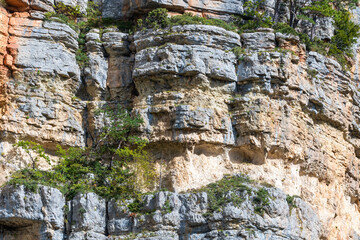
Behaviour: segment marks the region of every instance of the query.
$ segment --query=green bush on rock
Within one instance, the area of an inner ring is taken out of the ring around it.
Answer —
[[[333,2],[328,0],[314,1],[310,3],[299,3],[295,0],[293,6],[298,4],[296,8],[292,10],[289,22],[279,22],[277,11],[272,19],[265,10],[265,4],[263,0],[254,2],[249,1],[244,4],[244,14],[239,17],[234,17],[235,21],[228,23],[224,21],[216,19],[209,19],[193,15],[190,13],[169,17],[167,9],[161,8],[156,9],[150,12],[145,20],[138,19],[137,29],[156,29],[170,27],[178,25],[199,24],[217,26],[232,31],[240,33],[247,31],[253,31],[259,28],[272,28],[279,32],[299,36],[301,42],[305,44],[308,51],[316,51],[326,56],[330,56],[336,59],[346,70],[349,65],[349,59],[352,58],[352,47],[360,36],[360,26],[356,24],[352,21],[349,9],[354,6],[353,1],[339,1]],[[319,19],[325,17],[332,19],[333,24],[335,28],[334,36],[328,41],[317,39],[314,34],[315,26]],[[311,31],[308,33],[301,32],[298,27],[299,22],[307,23],[311,25]],[[282,0],[278,0],[280,5]]]
[[[136,116],[131,116],[129,112],[121,108],[116,108],[106,107],[98,111],[106,120],[106,122],[101,130],[101,135],[92,148],[74,148],[64,149],[59,146],[58,151],[60,159],[57,165],[53,167],[51,171],[43,171],[36,168],[27,168],[16,172],[11,176],[11,180],[5,184],[19,185],[23,185],[31,191],[36,191],[38,184],[46,185],[60,189],[65,195],[67,199],[73,198],[77,193],[94,192],[103,197],[108,199],[113,198],[117,199],[132,198],[136,198],[140,195],[140,190],[151,187],[154,183],[156,175],[152,164],[145,149],[147,141],[136,136],[135,134],[143,119]],[[28,145],[32,146],[32,142],[20,141],[16,145],[26,151]],[[39,153],[35,148],[35,154]]]
[[[159,8],[150,12],[145,20],[139,19],[137,23],[137,28],[140,30],[148,28],[149,29],[157,29],[175,26],[178,25],[201,24],[206,25],[218,26],[230,31],[236,31],[237,27],[233,24],[217,19],[209,19],[197,16],[192,15],[191,13],[187,13],[170,17],[168,17],[168,13],[167,9],[163,8]]]

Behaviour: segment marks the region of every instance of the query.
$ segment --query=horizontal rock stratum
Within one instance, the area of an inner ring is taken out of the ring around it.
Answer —
[[[242,190],[228,193],[226,198],[234,198],[234,194],[243,200],[239,205],[232,202],[224,205],[223,211],[214,211],[209,208],[209,198],[206,192],[180,194],[171,192],[161,192],[143,196],[143,205],[139,213],[134,214],[128,209],[132,202],[106,201],[93,193],[81,194],[76,195],[73,200],[66,202],[64,196],[56,189],[40,186],[37,193],[27,191],[24,186],[17,187],[9,186],[3,188],[0,194],[0,222],[2,226],[2,236],[6,239],[11,239],[11,236],[16,235],[17,239],[68,239],[79,240],[132,239],[266,239],[270,238],[279,239],[319,239],[323,231],[319,220],[313,209],[305,202],[299,198],[293,198],[291,205],[287,197],[281,190],[273,188],[267,188],[269,202],[264,208],[264,214],[256,213],[255,207],[259,207],[257,196],[260,186],[252,186],[245,183]]]

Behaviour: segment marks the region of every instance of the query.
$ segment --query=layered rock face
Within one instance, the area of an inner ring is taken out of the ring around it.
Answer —
[[[77,33],[65,24],[40,20],[30,16],[27,12],[15,12],[9,16],[9,22],[2,28],[8,28],[7,45],[3,44],[5,51],[4,62],[7,71],[11,71],[11,76],[8,80],[5,76],[2,81],[6,81],[6,102],[2,108],[6,114],[2,115],[0,122],[2,133],[1,147],[3,156],[7,155],[3,164],[10,167],[5,171],[24,166],[23,160],[16,159],[12,145],[15,139],[27,139],[42,143],[49,150],[55,150],[57,144],[64,146],[85,146],[83,122],[83,112],[85,104],[75,100],[74,96],[81,86],[80,71],[75,59],[75,52],[78,48]],[[1,180],[4,181],[5,174]]]
[[[128,239],[264,239],[270,238],[281,239],[319,239],[322,233],[320,222],[316,214],[309,205],[299,198],[295,198],[293,204],[297,207],[291,208],[286,200],[286,195],[280,190],[273,188],[268,188],[269,194],[269,204],[264,207],[265,216],[255,213],[255,192],[259,187],[250,185],[242,191],[228,194],[228,198],[233,194],[246,199],[239,205],[228,203],[222,212],[214,212],[210,210],[208,196],[205,192],[181,194],[169,192],[161,192],[143,197],[144,204],[141,213],[135,214],[128,209],[132,201],[126,202],[106,201],[93,193],[79,194],[67,203],[59,190],[40,186],[38,193],[26,191],[24,187],[15,188],[11,186],[3,189],[0,195],[0,222],[2,226],[1,236],[5,239],[52,239],[56,240],[67,239],[77,240]]]
[[[136,51],[133,78],[140,95],[134,99],[134,106],[142,115],[146,122],[145,131],[159,160],[168,161],[168,184],[176,190],[183,190],[198,187],[221,177],[225,174],[239,171],[244,172],[255,178],[275,185],[293,194],[300,195],[319,209],[320,218],[328,231],[329,236],[347,239],[347,232],[353,232],[355,224],[339,231],[336,225],[342,222],[357,221],[358,216],[357,195],[358,188],[357,171],[357,95],[356,84],[337,62],[314,52],[306,53],[297,38],[273,32],[265,29],[260,32],[242,34],[240,37],[231,33],[224,33],[217,35],[215,27],[186,26],[173,29],[171,33],[163,32],[140,33],[134,36]],[[228,50],[237,46],[242,46],[249,51],[237,62],[233,53]],[[143,48],[143,42],[149,42],[149,48]]]
[[[44,12],[51,10],[54,2],[32,1],[8,1],[8,11],[0,8],[0,113],[2,174],[0,179],[3,183],[11,171],[24,167],[30,162],[24,154],[20,159],[12,145],[18,140],[31,140],[41,143],[51,155],[58,144],[64,147],[75,146],[90,146],[100,132],[94,110],[107,102],[117,102],[133,108],[134,113],[140,114],[145,122],[141,133],[150,140],[148,149],[157,165],[162,185],[177,192],[200,187],[220,179],[226,174],[242,172],[259,181],[274,185],[286,193],[301,196],[304,209],[313,208],[315,212],[300,214],[300,220],[286,209],[284,193],[273,193],[278,202],[263,217],[247,213],[252,225],[256,225],[256,239],[266,239],[268,226],[275,226],[276,237],[288,239],[356,239],[360,231],[359,194],[359,160],[360,148],[358,74],[357,61],[348,73],[334,60],[306,50],[297,37],[276,33],[269,29],[258,29],[254,32],[238,34],[213,26],[195,25],[175,26],[170,29],[141,31],[131,35],[109,28],[103,33],[95,28],[86,35],[86,46],[90,66],[80,69],[75,58],[78,47],[77,33],[65,24],[44,20]],[[101,224],[87,223],[83,226],[75,219],[76,225],[69,228],[74,239],[92,238],[97,240],[106,235],[118,235],[150,228],[152,232],[163,231],[160,239],[185,239],[186,225],[195,229],[191,239],[242,237],[252,239],[246,232],[246,227],[235,228],[232,223],[242,222],[245,216],[238,211],[250,211],[245,203],[244,208],[224,211],[223,219],[227,237],[213,224],[219,220],[200,218],[205,208],[192,205],[184,199],[199,198],[199,203],[206,202],[200,195],[184,195],[161,193],[172,199],[180,199],[178,203],[170,201],[175,212],[154,214],[152,221],[145,217],[143,226],[125,215],[109,216],[118,212],[96,196],[90,196],[97,204],[80,200],[88,197],[78,196],[70,205],[99,209],[100,213],[90,210],[101,217]],[[160,5],[176,12],[197,11],[205,16],[226,18],[233,13],[242,13],[242,1],[113,1],[103,1],[105,17],[131,17]],[[64,225],[57,225],[40,212],[36,218],[23,217],[23,213],[2,216],[3,226],[11,226],[23,218],[33,222],[20,225],[52,232],[54,237],[63,232]],[[331,37],[332,26],[325,20],[315,34],[324,39]],[[34,194],[33,207],[46,206],[42,191],[39,196]],[[86,6],[86,1],[65,2],[65,4]],[[164,203],[153,203],[160,205],[151,209],[161,210]],[[232,50],[243,48],[239,57]],[[94,224],[102,230],[88,230]],[[82,214],[72,212],[73,219],[77,218]],[[46,163],[40,163],[41,168],[50,168]],[[306,223],[308,227],[300,227],[301,221]],[[273,2],[266,5],[271,11]]]

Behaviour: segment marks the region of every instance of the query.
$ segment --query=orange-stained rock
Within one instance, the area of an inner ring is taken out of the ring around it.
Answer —
[[[5,62],[5,61],[7,53],[6,50],[8,49],[6,48],[8,37],[8,24],[9,20],[7,11],[2,7],[0,7],[0,116],[2,116],[7,110],[8,95],[7,92],[7,82],[9,74],[10,73],[8,68],[2,63]],[[9,56],[6,61],[9,65],[10,67],[12,64],[12,58],[13,57]]]
[[[4,60],[4,65],[8,67],[11,67],[13,64],[13,57],[10,55],[5,55]]]
[[[8,20],[8,15],[7,11],[3,8],[0,7],[0,35],[2,35],[7,36],[8,34],[7,30],[8,28],[8,24],[9,18]]]
[[[12,17],[16,17],[25,18],[29,17],[31,15],[27,12],[16,12],[12,14]]]
[[[9,44],[8,43],[7,48],[8,53],[14,56],[18,55],[17,54],[18,45],[15,43],[11,43],[13,44]]]
[[[33,20],[28,18],[20,17],[11,17],[9,23],[10,26],[22,26],[33,27],[37,27],[41,26],[42,22],[41,20]]]
[[[25,8],[29,6],[29,1],[27,0],[6,0],[7,5],[19,8]]]

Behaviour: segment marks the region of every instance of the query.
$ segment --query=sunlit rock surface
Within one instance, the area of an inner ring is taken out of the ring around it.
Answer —
[[[42,144],[52,157],[57,145],[81,147],[90,146],[99,135],[100,123],[94,113],[97,108],[107,103],[118,103],[131,108],[145,120],[140,133],[150,141],[148,150],[161,172],[163,187],[178,192],[200,187],[220,179],[226,174],[243,172],[259,182],[266,182],[279,188],[273,193],[279,201],[263,218],[251,212],[245,202],[243,208],[225,211],[218,222],[225,222],[226,230],[206,223],[213,221],[202,217],[203,209],[192,210],[182,194],[168,192],[164,195],[180,198],[179,208],[169,213],[156,213],[152,220],[144,219],[146,225],[136,225],[135,220],[119,213],[120,209],[90,194],[76,197],[71,203],[80,208],[96,208],[83,216],[74,208],[69,216],[77,222],[63,230],[63,225],[47,217],[41,208],[45,208],[47,212],[56,211],[44,199],[54,193],[49,190],[37,194],[14,193],[26,190],[4,189],[2,193],[14,191],[12,200],[4,196],[3,210],[9,204],[20,204],[16,209],[28,208],[18,199],[31,198],[31,217],[15,212],[16,216],[4,210],[1,223],[8,232],[21,228],[21,236],[37,231],[33,239],[55,239],[62,234],[75,239],[105,239],[109,235],[126,235],[138,226],[156,233],[153,239],[181,239],[187,230],[186,226],[191,226],[192,239],[230,239],[236,236],[247,239],[266,239],[273,234],[281,239],[357,239],[360,233],[359,192],[360,149],[358,44],[354,48],[354,63],[350,71],[344,71],[338,62],[314,52],[307,52],[298,37],[277,33],[270,29],[259,29],[239,35],[218,27],[197,25],[175,26],[170,29],[139,31],[132,34],[120,32],[112,27],[103,32],[93,28],[85,37],[89,66],[81,67],[76,63],[77,33],[65,24],[44,20],[44,12],[53,10],[54,1],[7,0],[8,9],[0,8],[0,151],[1,169],[0,182],[4,183],[11,172],[27,166],[31,160],[12,146],[17,140],[31,140]],[[104,1],[103,15],[119,18],[139,16],[161,5],[174,13],[192,12],[203,16],[227,19],[233,14],[242,14],[243,1]],[[329,19],[322,19],[314,34],[321,39],[330,39],[334,29]],[[302,197],[297,214],[287,211],[284,193]],[[253,238],[246,231],[247,225],[231,224],[234,216],[238,224],[245,215],[258,235]],[[86,1],[58,1],[71,6],[80,5],[83,12]],[[266,1],[270,14],[276,1]],[[46,162],[39,162],[41,169],[51,168]],[[238,57],[232,49],[244,48]],[[354,19],[359,19],[359,9],[353,11]]]

